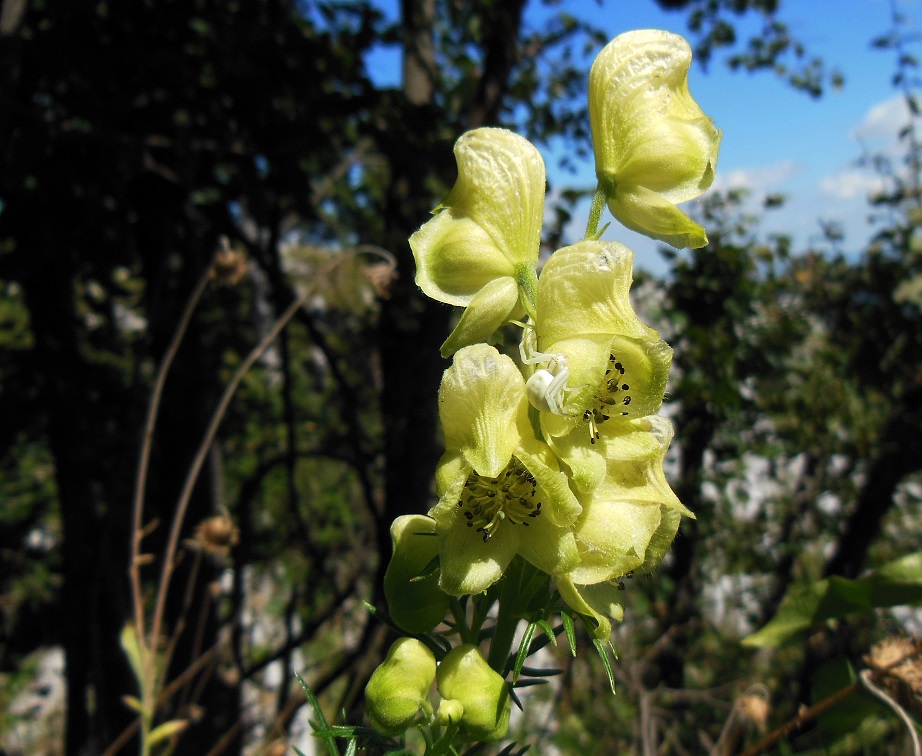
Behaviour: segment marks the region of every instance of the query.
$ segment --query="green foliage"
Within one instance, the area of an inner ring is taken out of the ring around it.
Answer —
[[[742,640],[745,646],[776,648],[793,641],[818,623],[834,619],[844,619],[858,612],[868,616],[873,609],[922,603],[922,551],[879,567],[860,579],[848,580],[835,576],[803,586],[798,586],[789,591],[774,618],[762,629]]]
[[[128,668],[109,663],[124,624],[131,483],[152,379],[187,296],[222,234],[250,255],[251,273],[236,287],[208,288],[166,386],[143,525],[158,522],[141,549],[157,558],[172,517],[177,490],[218,390],[304,282],[315,280],[326,263],[360,244],[379,244],[403,256],[390,301],[376,297],[358,265],[338,270],[244,382],[223,424],[182,538],[223,505],[241,532],[229,556],[203,556],[198,579],[177,586],[167,625],[184,628],[177,656],[190,663],[221,637],[220,655],[163,707],[160,734],[173,738],[184,700],[205,716],[181,735],[180,749],[205,753],[238,722],[237,695],[274,661],[291,670],[298,650],[318,693],[309,695],[314,722],[330,754],[355,734],[370,744],[370,730],[332,725],[322,717],[318,695],[338,710],[355,699],[344,679],[361,676],[360,659],[375,654],[370,622],[356,597],[374,601],[383,526],[395,513],[423,510],[438,449],[424,404],[445,365],[417,357],[445,337],[445,313],[419,303],[403,244],[452,178],[450,143],[467,127],[502,123],[543,144],[559,138],[569,146],[569,165],[589,158],[583,90],[588,62],[603,40],[590,14],[519,15],[520,4],[438,2],[434,20],[388,25],[373,2],[243,4],[202,1],[137,4],[6,3],[0,61],[0,394],[1,673],[3,710],[33,671],[38,646],[65,644],[75,711],[85,711],[84,690],[115,691],[69,722],[69,749],[79,750],[121,731],[134,716],[119,699],[133,690]],[[851,548],[849,572],[889,562],[916,547],[911,483],[918,480],[919,299],[918,147],[911,129],[904,134],[908,167],[870,159],[892,181],[875,206],[888,223],[866,255],[794,254],[783,240],[762,240],[738,196],[714,197],[701,208],[712,246],[673,257],[666,281],[650,282],[650,310],[677,324],[674,399],[683,455],[676,468],[683,499],[699,517],[680,537],[671,567],[627,582],[628,604],[648,621],[628,617],[617,663],[570,658],[588,639],[570,613],[529,623],[528,643],[506,649],[501,662],[515,671],[523,698],[551,673],[526,664],[530,652],[544,650],[576,681],[557,694],[558,731],[541,735],[567,749],[625,751],[637,745],[630,726],[652,699],[664,739],[696,749],[700,734],[718,737],[729,693],[716,705],[682,697],[687,688],[728,685],[745,672],[764,674],[733,641],[744,627],[767,623],[791,581],[822,585],[837,609],[882,605],[867,580],[825,576],[825,552],[865,501],[886,502],[882,536]],[[777,3],[758,0],[661,0],[688,13],[701,61],[727,51],[730,65],[747,70],[771,68],[811,94],[839,81],[810,57],[776,15]],[[379,46],[425,52],[431,40],[433,58],[421,60],[431,92],[373,87],[363,61]],[[802,650],[787,646],[764,675],[777,698],[777,720],[794,711]],[[897,27],[876,42],[900,57],[895,81],[916,113],[911,40]],[[863,613],[850,657],[861,654],[860,641],[892,627],[891,615]],[[781,484],[763,498],[747,475],[747,462],[758,455]],[[709,611],[717,578],[730,579],[736,605],[721,619]],[[292,275],[279,243],[295,238],[304,270]],[[899,480],[890,487],[868,485],[869,472],[891,464]],[[490,607],[490,594],[476,607],[476,640]],[[144,597],[151,594],[157,571],[143,568]],[[766,31],[745,42],[747,17]],[[902,601],[916,588],[886,580]],[[190,546],[181,556],[184,568],[197,560]],[[204,589],[224,577],[217,599]],[[558,187],[574,201],[581,189]]]
[[[839,89],[845,84],[842,74],[835,69],[829,69],[822,59],[808,56],[805,44],[794,36],[786,23],[776,16],[780,5],[779,0],[656,0],[664,8],[684,8],[688,13],[688,28],[697,38],[695,53],[705,65],[722,48],[735,48],[740,37],[737,27],[742,17],[751,14],[760,25],[760,33],[751,35],[742,52],[734,52],[728,56],[727,63],[731,68],[749,71],[770,70],[783,77],[794,87],[814,97],[820,97],[828,88]]]

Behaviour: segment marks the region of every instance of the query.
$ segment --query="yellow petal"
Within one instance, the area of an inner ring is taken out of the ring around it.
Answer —
[[[616,242],[584,241],[558,250],[547,260],[539,280],[537,304],[538,317],[537,322],[540,351],[547,351],[557,342],[568,338],[590,336],[594,334],[619,335],[635,338],[658,339],[656,331],[643,324],[634,311],[629,298],[632,275],[633,254],[630,249]],[[577,368],[577,364],[571,364],[571,371]]]
[[[637,185],[619,185],[614,194],[608,196],[608,207],[612,214],[626,227],[655,239],[662,241],[678,249],[687,248],[697,249],[709,244],[705,230],[689,218],[680,210],[657,193]]]
[[[416,284],[431,298],[453,305],[466,306],[481,288],[496,278],[503,277],[511,278],[514,274],[514,266],[500,250],[488,233],[468,217],[458,214],[456,210],[446,208],[410,236],[409,242],[417,265]]]
[[[523,412],[527,419],[527,401],[525,397],[524,380],[514,362],[507,356],[484,344],[476,344],[457,351],[452,365],[444,374],[439,393],[440,414],[447,450],[458,450],[478,474],[488,477],[497,476],[505,469],[520,441],[519,429],[524,427],[520,416]]]
[[[662,30],[638,30],[619,35],[600,52],[592,66],[589,87],[590,118],[595,150],[597,174],[611,176],[618,182],[624,177],[660,192],[673,191],[672,201],[682,201],[700,195],[712,182],[721,133],[692,98],[688,90],[687,76],[692,57],[690,46],[682,37]]]
[[[463,347],[487,341],[498,328],[508,321],[522,316],[524,312],[520,304],[518,286],[512,278],[502,277],[491,280],[478,291],[468,304],[455,328],[440,348],[443,357],[448,357]]]
[[[576,529],[575,534],[580,555],[580,564],[569,573],[576,583],[591,584],[609,580],[627,573],[643,564],[648,545],[659,527],[661,516],[660,505],[621,499],[621,491],[602,482],[593,492],[590,500],[584,500],[584,510]]]
[[[500,524],[494,536],[486,542],[480,533],[469,527],[458,507],[441,503],[430,512],[437,519],[440,538],[440,587],[446,594],[457,596],[482,593],[500,578],[517,552],[519,545],[519,526],[507,522]]]
[[[464,133],[456,142],[455,155],[458,165],[458,180],[443,204],[463,215],[468,216],[492,238],[497,247],[514,266],[523,263],[537,264],[545,189],[545,166],[540,153],[528,140],[506,129],[480,128]]]

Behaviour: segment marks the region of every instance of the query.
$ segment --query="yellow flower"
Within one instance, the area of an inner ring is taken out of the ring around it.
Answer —
[[[612,582],[629,573],[649,572],[659,564],[676,535],[682,515],[694,517],[680,502],[665,478],[663,462],[673,435],[671,423],[666,418],[651,416],[620,424],[607,438],[605,477],[592,491],[579,497],[583,510],[574,527],[580,561],[578,566],[556,579],[558,589],[566,602],[579,613],[593,617],[597,621],[596,637],[607,638],[610,632],[609,618],[620,620],[623,612],[617,585]]]
[[[578,490],[589,491],[605,476],[607,433],[617,432],[619,424],[657,413],[662,403],[673,352],[653,329],[640,322],[628,298],[632,277],[633,252],[617,242],[585,241],[556,251],[547,261],[539,281],[535,327],[540,354],[568,363],[568,387],[560,414],[541,411],[541,427],[549,443],[568,468]]]
[[[535,438],[529,421],[524,379],[513,361],[486,344],[476,344],[460,350],[444,376],[439,395],[440,416],[444,432],[446,450],[435,473],[438,502],[428,513],[435,520],[439,541],[441,589],[451,595],[479,594],[499,579],[516,553],[549,574],[569,571],[578,562],[574,538],[569,528],[581,510],[550,448]]]
[[[545,188],[545,167],[539,152],[530,142],[506,129],[480,128],[466,133],[457,140],[454,151],[458,166],[458,180],[432,219],[411,236],[409,241],[417,266],[416,284],[432,299],[466,308],[458,325],[442,346],[442,354],[447,357],[463,346],[486,341],[503,323],[523,316],[534,294]]]
[[[599,189],[613,215],[626,227],[679,248],[706,246],[707,240],[704,230],[674,206],[700,196],[713,182],[721,133],[692,98],[688,90],[687,75],[692,56],[688,43],[681,37],[662,30],[640,30],[619,35],[599,53],[590,71],[589,106]]]

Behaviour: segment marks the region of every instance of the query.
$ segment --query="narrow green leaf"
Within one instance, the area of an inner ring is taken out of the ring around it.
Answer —
[[[160,725],[150,732],[148,736],[148,745],[153,746],[178,734],[187,728],[189,724],[189,720],[171,720]]]
[[[569,613],[563,612],[561,618],[568,641],[572,656],[576,658],[576,640],[574,623],[573,618]]]
[[[295,676],[303,690],[319,726],[311,722],[315,736],[324,741],[327,747],[327,751],[330,756],[339,756],[339,749],[336,744],[334,735],[321,732],[331,729],[315,695],[300,675],[296,674]]]
[[[430,732],[429,728],[418,724],[416,728],[422,737],[426,745],[426,753],[428,753],[432,750],[433,746],[433,741]]]
[[[563,670],[552,668],[536,668],[525,666],[523,666],[522,673],[533,677],[549,677],[563,674]]]
[[[520,689],[523,688],[549,684],[550,680],[545,679],[530,678],[521,680],[515,683],[515,687]]]
[[[557,644],[557,634],[547,621],[543,619],[537,621],[537,625],[543,630],[550,643],[556,646]]]
[[[137,713],[143,715],[144,713],[144,708],[142,702],[136,697],[128,695],[123,695],[121,700],[124,704]]]
[[[512,678],[513,684],[517,681],[526,660],[529,654],[530,647],[537,627],[537,623],[533,622],[527,626],[521,643],[514,662]]]
[[[120,644],[127,658],[140,690],[144,691],[145,668],[143,662],[143,656],[141,648],[140,641],[135,628],[131,623],[125,625],[120,634]]]
[[[612,664],[608,652],[610,646],[614,655],[614,648],[610,641],[607,643],[598,639],[594,639],[593,643],[601,659],[607,675],[613,695],[616,691]]]
[[[524,711],[523,705],[520,699],[512,686],[508,686],[511,700],[517,707],[520,711]]]

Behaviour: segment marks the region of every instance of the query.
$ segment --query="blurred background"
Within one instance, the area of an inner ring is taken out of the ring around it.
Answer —
[[[681,500],[693,511],[659,572],[625,581],[626,620],[616,631],[615,697],[595,655],[547,651],[570,674],[532,694],[541,714],[518,720],[518,740],[538,753],[732,753],[847,681],[875,643],[921,632],[919,611],[881,599],[760,651],[739,642],[774,617],[787,591],[833,577],[850,579],[919,549],[922,490],[922,272],[917,3],[870,0],[784,4],[776,0],[312,2],[308,0],[140,0],[55,3],[47,0],[2,0],[0,42],[0,752],[14,755],[136,752],[138,684],[124,649],[126,623],[158,619],[166,663],[157,720],[185,723],[162,748],[187,754],[310,752],[308,714],[295,672],[311,685],[331,719],[358,723],[364,683],[387,647],[387,630],[362,603],[380,606],[393,517],[428,510],[440,447],[436,395],[445,362],[438,352],[456,313],[417,291],[407,240],[454,182],[453,140],[470,127],[504,125],[535,141],[549,165],[544,254],[581,238],[595,181],[585,92],[590,61],[609,38],[632,28],[655,26],[683,33],[696,51],[690,91],[725,132],[715,187],[689,210],[708,230],[705,250],[669,251],[613,225],[603,236],[636,249],[635,307],[676,349],[666,410],[677,428],[668,471]],[[855,695],[787,739],[785,752],[888,753],[907,741],[901,720],[871,698]],[[226,408],[220,397],[238,369],[240,380]],[[163,560],[178,555],[164,591]]]

